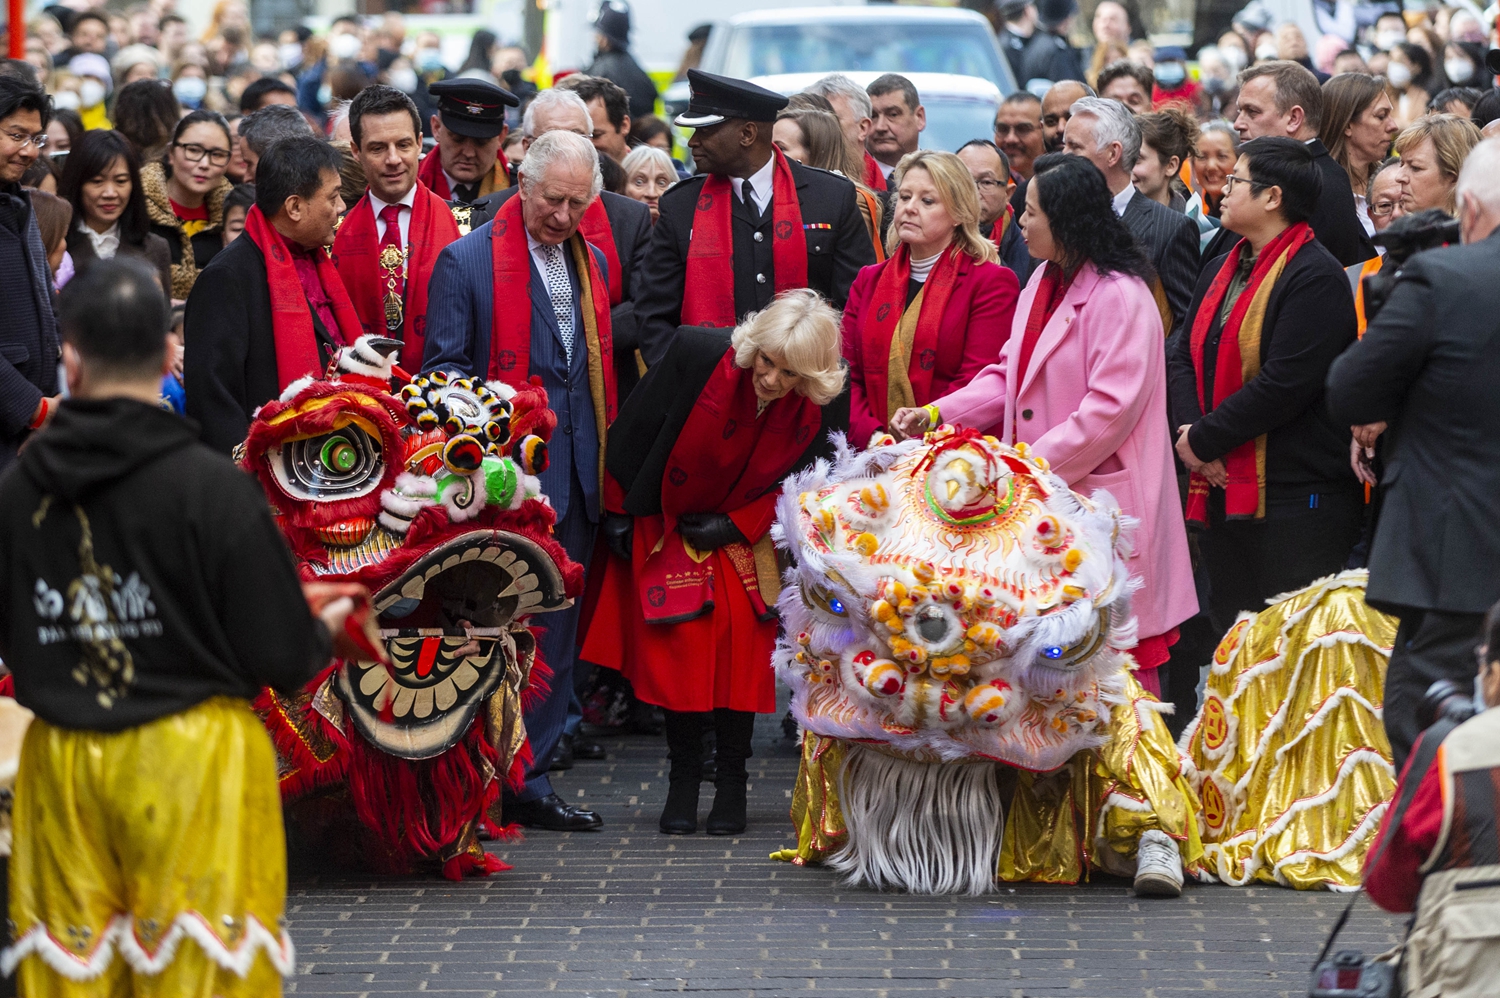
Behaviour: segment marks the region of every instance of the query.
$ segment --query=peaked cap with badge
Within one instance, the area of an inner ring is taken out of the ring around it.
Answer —
[[[500,134],[506,126],[506,107],[519,107],[519,99],[508,90],[480,79],[465,78],[439,80],[429,85],[428,90],[436,102],[443,126],[457,134],[475,138],[488,139]]]
[[[708,127],[732,119],[774,123],[778,112],[790,103],[787,97],[752,83],[695,69],[688,69],[687,76],[691,91],[689,106],[673,120],[677,125],[690,128]]]

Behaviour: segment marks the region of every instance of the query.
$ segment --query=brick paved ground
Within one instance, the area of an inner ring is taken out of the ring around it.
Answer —
[[[665,749],[658,738],[608,738],[609,760],[582,764],[556,781],[559,792],[604,814],[603,833],[566,835],[532,832],[525,843],[492,846],[515,870],[455,885],[439,879],[385,880],[334,875],[293,877],[288,907],[300,965],[286,991],[300,995],[389,995],[429,992],[473,997],[542,993],[617,998],[678,991],[748,998],[800,995],[821,998],[907,996],[1164,996],[1215,991],[1243,996],[1306,995],[1308,966],[1344,900],[1334,895],[1267,888],[1190,887],[1180,901],[1136,901],[1125,881],[1105,879],[1076,887],[1025,885],[986,898],[918,897],[841,888],[829,872],[768,861],[770,851],[793,843],[787,812],[797,753],[770,718],[762,719],[751,767],[751,826],[740,838],[661,836],[654,827],[665,788]],[[1396,922],[1360,902],[1357,930],[1344,938],[1372,952],[1395,940]],[[701,814],[706,813],[712,790],[706,785]]]

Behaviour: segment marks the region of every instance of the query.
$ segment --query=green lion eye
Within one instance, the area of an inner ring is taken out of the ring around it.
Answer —
[[[320,453],[320,461],[328,469],[341,473],[347,473],[355,467],[359,459],[358,451],[349,440],[341,436],[332,436],[324,444]]]

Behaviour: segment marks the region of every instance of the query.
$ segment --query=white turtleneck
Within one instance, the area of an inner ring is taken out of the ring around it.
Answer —
[[[935,264],[942,255],[942,251],[924,259],[912,258],[910,262],[910,279],[924,284]]]

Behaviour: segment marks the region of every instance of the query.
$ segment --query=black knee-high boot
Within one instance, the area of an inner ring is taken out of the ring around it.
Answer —
[[[697,830],[697,810],[703,758],[702,738],[704,729],[710,715],[704,713],[680,712],[664,710],[664,725],[670,760],[669,788],[665,805],[659,821],[659,829],[666,834],[691,834]]]
[[[748,776],[746,762],[752,755],[751,741],[755,716],[752,712],[735,711],[721,708],[714,711],[714,720],[717,736],[717,771],[715,800],[708,818],[706,829],[709,835],[734,835],[744,831],[747,824],[747,786]]]

